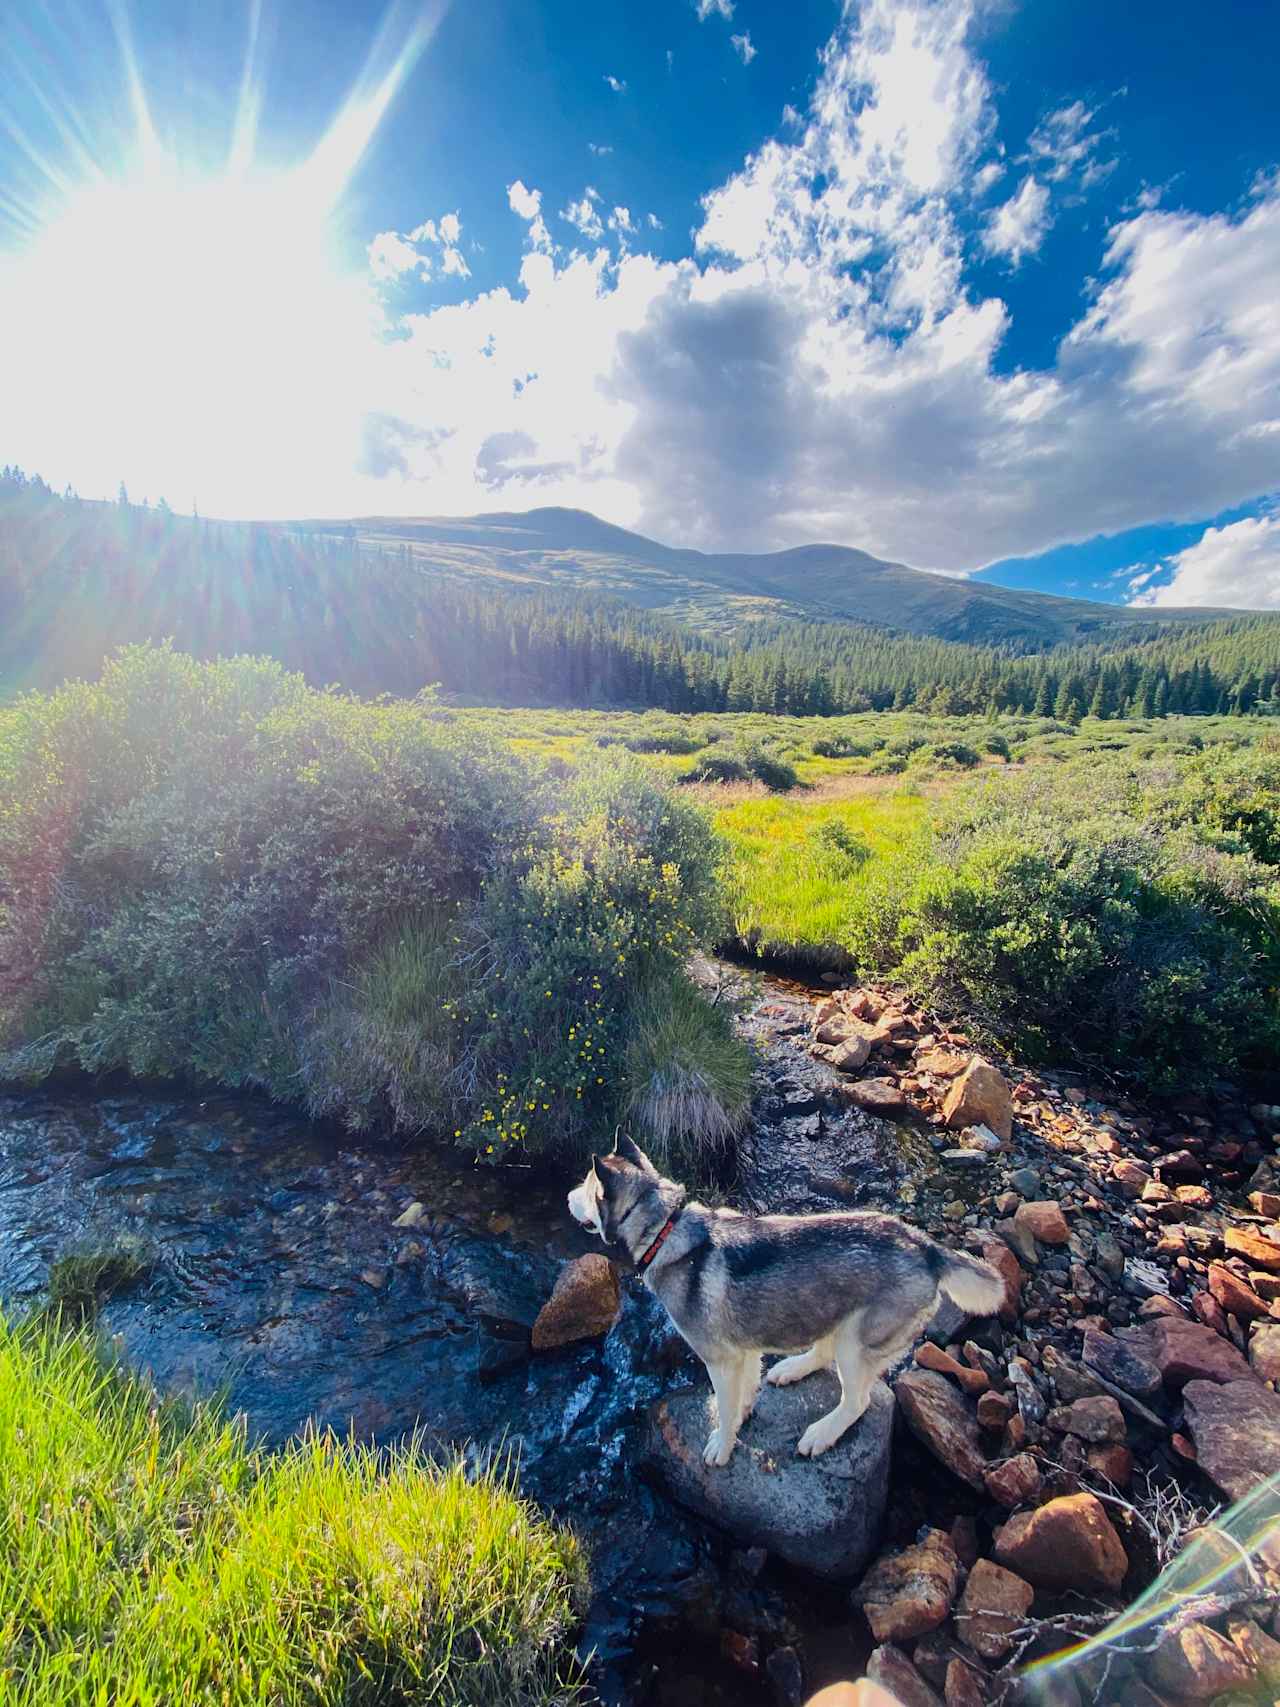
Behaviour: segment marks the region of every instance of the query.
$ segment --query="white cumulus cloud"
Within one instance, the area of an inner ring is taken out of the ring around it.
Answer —
[[[603,79],[614,93],[620,94],[625,92],[627,87],[626,81],[618,78],[612,74],[606,74]]]
[[[1004,256],[1015,266],[1039,248],[1048,230],[1050,222],[1048,189],[1031,175],[1024,179],[1016,195],[994,210],[986,228],[983,241],[990,252]]]
[[[699,21],[705,21],[715,13],[726,20],[730,20],[733,16],[734,8],[733,0],[694,0]]]
[[[738,54],[744,65],[749,65],[757,55],[758,51],[751,41],[749,31],[742,34],[735,34],[730,37],[731,45]]]
[[[1147,606],[1216,606],[1255,609],[1280,609],[1280,513],[1272,512],[1205,531],[1200,540],[1168,560],[1173,573],[1169,582],[1137,592],[1130,603]],[[1134,590],[1150,579],[1154,571],[1134,578],[1130,585]]]

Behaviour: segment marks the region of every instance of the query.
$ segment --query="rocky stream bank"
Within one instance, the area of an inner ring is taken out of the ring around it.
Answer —
[[[146,1258],[142,1281],[104,1306],[102,1328],[165,1388],[224,1392],[255,1434],[278,1443],[310,1421],[387,1442],[417,1427],[427,1448],[513,1456],[525,1493],[580,1529],[591,1550],[594,1597],[583,1638],[605,1699],[677,1707],[798,1702],[869,1669],[908,1707],[968,1707],[1009,1695],[1017,1664],[1093,1630],[1142,1590],[1211,1505],[1244,1495],[1280,1467],[1280,1109],[1223,1095],[1170,1111],[1143,1110],[1074,1075],[1026,1074],[975,1053],[965,1035],[877,990],[820,993],[778,981],[750,980],[741,1024],[760,1049],[759,1088],[729,1200],[754,1209],[887,1208],[996,1262],[1007,1282],[1000,1319],[968,1324],[944,1315],[874,1414],[816,1466],[784,1455],[802,1409],[825,1407],[819,1379],[775,1394],[743,1428],[739,1468],[681,1485],[681,1441],[705,1427],[706,1379],[646,1292],[602,1258],[564,1212],[563,1187],[519,1170],[472,1169],[456,1152],[409,1154],[349,1143],[246,1099],[15,1092],[0,1098],[0,1299],[33,1302],[59,1254],[131,1238]],[[1199,1702],[1246,1689],[1280,1657],[1280,1575],[1260,1559],[1143,1654],[1110,1650],[1073,1678],[1055,1677],[1053,1701]],[[707,963],[704,981],[743,994],[742,974]],[[889,1483],[866,1469],[873,1436],[889,1454]],[[783,1489],[801,1506],[780,1519]]]

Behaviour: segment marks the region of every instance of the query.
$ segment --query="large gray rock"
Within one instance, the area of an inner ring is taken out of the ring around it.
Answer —
[[[746,1543],[763,1547],[790,1563],[829,1578],[857,1575],[875,1551],[887,1497],[894,1398],[882,1383],[875,1384],[866,1413],[835,1446],[815,1460],[799,1457],[795,1446],[805,1427],[836,1405],[840,1393],[835,1376],[822,1372],[789,1387],[762,1386],[753,1415],[744,1426],[730,1464],[722,1468],[706,1467],[701,1453],[713,1423],[710,1387],[664,1399],[651,1409],[645,1457],[678,1502]]]

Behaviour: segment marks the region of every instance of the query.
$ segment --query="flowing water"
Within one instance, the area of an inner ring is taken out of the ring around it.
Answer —
[[[647,1407],[664,1391],[706,1380],[647,1291],[628,1280],[621,1319],[606,1340],[531,1356],[527,1332],[563,1261],[593,1246],[565,1212],[564,1185],[517,1168],[481,1169],[452,1149],[397,1150],[354,1144],[275,1107],[244,1097],[56,1092],[0,1094],[0,1300],[13,1307],[38,1300],[57,1256],[135,1236],[152,1260],[141,1283],[105,1304],[100,1324],[128,1360],[168,1391],[222,1395],[255,1436],[277,1446],[310,1423],[385,1444],[418,1429],[428,1450],[462,1448],[477,1460],[509,1450],[527,1496],[579,1529],[590,1547],[594,1596],[582,1645],[595,1651],[606,1698],[635,1699],[638,1668],[658,1674],[656,1699],[672,1700],[641,1631],[663,1630],[678,1608],[684,1629],[696,1628],[701,1602],[709,1642],[729,1606],[743,1624],[785,1633],[797,1623],[786,1593],[637,1476],[635,1446]],[[894,1202],[903,1167],[892,1131],[833,1098],[830,1073],[798,1048],[808,1013],[802,990],[777,984],[757,987],[743,1025],[761,1047],[760,1089],[732,1197],[747,1207],[796,1210]],[[425,1206],[415,1226],[392,1225],[412,1202]],[[753,1699],[742,1675],[731,1698]]]

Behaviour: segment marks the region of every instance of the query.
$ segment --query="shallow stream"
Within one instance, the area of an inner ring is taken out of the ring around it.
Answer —
[[[635,1473],[636,1445],[647,1405],[672,1387],[706,1381],[653,1300],[633,1279],[625,1283],[623,1316],[606,1341],[531,1356],[527,1332],[563,1260],[593,1247],[564,1210],[564,1186],[523,1169],[478,1169],[455,1150],[400,1150],[352,1143],[253,1098],[55,1091],[0,1094],[0,1301],[11,1307],[37,1300],[56,1256],[135,1235],[154,1260],[143,1283],[105,1304],[102,1329],[165,1390],[222,1395],[255,1435],[275,1446],[311,1423],[384,1444],[419,1430],[428,1449],[462,1448],[475,1458],[511,1451],[526,1495],[581,1531],[591,1551],[594,1595],[582,1646],[595,1651],[606,1699],[704,1702],[772,1699],[740,1655],[718,1661],[726,1617],[776,1640],[809,1629],[806,1688],[822,1680],[815,1616],[841,1622],[839,1599],[770,1575],[668,1502]],[[751,1208],[793,1210],[896,1203],[905,1164],[893,1130],[833,1097],[831,1072],[802,1051],[807,994],[795,986],[757,984],[743,1023],[761,1049],[760,1087],[731,1199]],[[425,1208],[415,1226],[393,1225],[413,1202]],[[695,1665],[687,1645],[700,1640],[711,1657]],[[675,1651],[654,1632],[683,1631]]]

